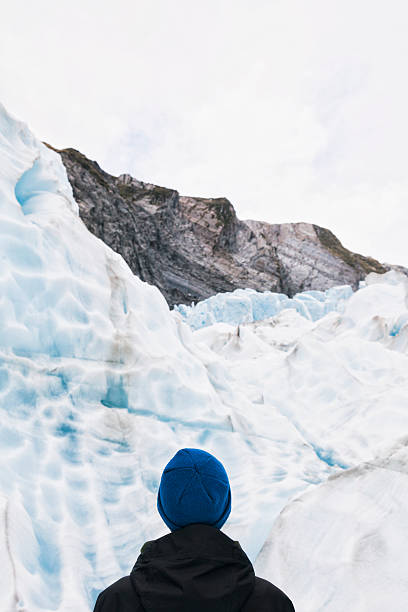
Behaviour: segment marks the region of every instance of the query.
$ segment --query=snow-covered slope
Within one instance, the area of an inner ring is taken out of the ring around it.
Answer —
[[[189,318],[191,312],[170,312],[160,291],[136,279],[122,259],[87,231],[80,218],[59,156],[36,140],[26,127],[0,109],[0,436],[0,611],[89,611],[99,590],[130,570],[143,542],[167,532],[155,508],[158,481],[163,466],[179,447],[196,446],[214,453],[224,464],[231,478],[234,508],[224,530],[240,542],[254,562],[261,549],[260,563],[265,576],[285,587],[302,609],[298,584],[283,583],[286,566],[271,567],[264,545],[282,509],[305,492],[305,500],[341,480],[327,478],[368,461],[407,434],[408,360],[408,316],[405,281],[394,274],[368,278],[368,284],[354,295],[345,287],[327,293],[296,296],[296,303],[287,304],[283,296],[240,293],[214,298],[206,312],[218,313],[203,322]],[[405,515],[399,513],[391,528],[395,539],[406,532]],[[313,575],[311,571],[300,595],[312,599]],[[289,559],[288,572],[302,562],[303,546]],[[320,521],[323,551],[329,558],[332,552],[324,546],[325,521]],[[342,515],[352,531],[355,516]],[[401,591],[396,590],[394,609],[399,609]],[[375,571],[389,558],[374,559]],[[333,597],[322,610],[334,612]],[[282,542],[291,535],[279,526]],[[346,499],[347,491],[339,486],[338,497]],[[224,309],[231,298],[235,307]],[[341,589],[340,581],[331,588]]]

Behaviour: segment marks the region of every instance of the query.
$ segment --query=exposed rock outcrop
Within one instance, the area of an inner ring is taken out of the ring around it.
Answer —
[[[74,149],[59,150],[80,209],[80,215],[89,230],[122,255],[136,275],[159,288],[170,305],[202,300],[216,293],[247,287],[262,291],[267,290],[286,293],[291,296],[300,291],[310,289],[323,290],[336,285],[349,284],[356,288],[359,282],[370,272],[384,273],[392,267],[373,259],[349,252],[329,230],[308,223],[278,224],[239,220],[231,203],[225,198],[207,198],[181,197],[177,191],[139,181],[126,174],[115,177],[103,171],[96,162],[90,160]]]

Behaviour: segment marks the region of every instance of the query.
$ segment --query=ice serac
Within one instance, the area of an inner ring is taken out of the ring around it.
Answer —
[[[226,198],[181,197],[177,191],[140,181],[126,174],[115,177],[103,171],[96,162],[90,160],[74,149],[63,149],[60,153],[80,209],[80,215],[90,231],[123,256],[135,274],[159,288],[170,306],[200,301],[220,292],[229,292],[242,288],[282,293],[291,296],[307,290],[326,290],[337,285],[351,285],[355,290],[359,282],[370,272],[385,273],[391,266],[348,251],[329,230],[307,223],[270,224],[257,221],[243,221],[238,219],[233,206]]]
[[[295,294],[293,298],[289,298],[284,294],[266,291],[261,293],[251,289],[238,289],[233,292],[218,294],[191,306],[177,305],[174,310],[179,312],[192,329],[196,330],[218,322],[224,322],[234,325],[265,320],[276,315],[284,310],[293,309],[308,320],[315,321],[321,318],[330,311],[343,312],[347,301],[353,293],[352,288],[347,285],[332,288],[324,292],[320,291],[309,291]]]

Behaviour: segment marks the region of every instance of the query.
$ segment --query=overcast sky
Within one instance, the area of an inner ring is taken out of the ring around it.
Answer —
[[[128,172],[139,179],[178,189],[181,194],[212,197],[227,196],[241,217],[276,222],[308,221],[331,229],[348,248],[384,261],[408,265],[408,118],[408,6],[405,0],[113,0],[15,0],[3,4],[0,22],[0,99],[11,113],[28,123],[37,136],[57,147],[75,147],[113,174]]]

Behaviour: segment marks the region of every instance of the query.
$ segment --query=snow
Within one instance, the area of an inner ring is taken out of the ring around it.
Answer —
[[[371,275],[356,294],[347,286],[289,297],[244,289],[170,312],[161,292],[134,277],[123,259],[87,231],[80,218],[60,157],[37,140],[25,126],[0,109],[0,459],[0,610],[35,612],[90,610],[99,591],[130,570],[144,541],[167,533],[155,507],[161,470],[179,447],[199,447],[213,453],[225,464],[232,486],[232,513],[223,530],[238,540],[262,573],[293,596],[298,609],[333,612],[347,606],[357,612],[367,610],[364,598],[349,605],[342,581],[353,576],[359,558],[359,584],[370,591],[370,602],[380,601],[384,587],[394,610],[403,609],[407,584],[398,572],[393,582],[394,556],[404,568],[408,561],[407,547],[399,546],[408,527],[404,501],[405,466],[384,480],[384,465],[406,465],[403,437],[407,435],[408,359],[408,313],[406,280],[397,274]],[[385,542],[380,556],[375,538],[358,555],[352,552],[364,534],[377,529]],[[339,528],[347,552],[330,549]],[[380,508],[382,489],[390,499]],[[377,582],[384,569],[388,579]]]

